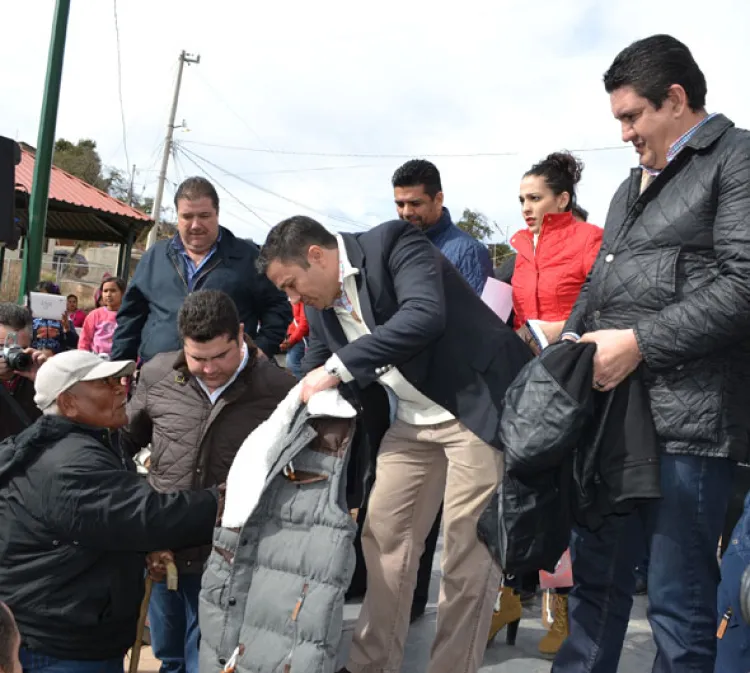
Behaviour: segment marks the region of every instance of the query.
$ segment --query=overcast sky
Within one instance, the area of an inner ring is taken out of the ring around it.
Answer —
[[[93,138],[105,164],[125,170],[136,164],[136,192],[153,196],[180,50],[201,55],[200,64],[185,68],[177,118],[176,140],[182,150],[169,167],[165,204],[184,176],[201,173],[220,183],[221,222],[238,234],[262,241],[269,226],[296,212],[313,215],[332,228],[347,232],[395,217],[389,177],[406,158],[430,157],[442,172],[446,204],[457,220],[465,206],[483,212],[501,227],[494,240],[523,227],[517,200],[519,179],[533,162],[558,149],[575,149],[586,164],[578,198],[596,223],[603,223],[609,199],[637,158],[631,147],[622,149],[618,125],[612,118],[600,78],[619,50],[635,39],[666,31],[687,42],[708,80],[708,110],[725,112],[738,126],[750,127],[750,94],[748,87],[750,4],[745,0],[715,0],[709,4],[686,0],[538,0],[531,2],[508,0],[446,2],[444,11],[435,0],[356,2],[332,1],[245,2],[222,0],[118,0],[126,144],[120,110],[113,0],[72,0],[56,136],[73,140]],[[0,2],[2,82],[0,134],[36,145],[54,3],[50,0]],[[506,153],[502,156],[430,156]]]

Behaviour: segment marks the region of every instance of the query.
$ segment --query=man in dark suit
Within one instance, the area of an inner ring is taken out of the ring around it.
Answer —
[[[504,391],[531,356],[525,345],[495,316],[454,268],[417,228],[404,221],[387,222],[362,234],[335,236],[311,218],[297,216],[281,222],[269,234],[259,258],[259,268],[294,302],[303,301],[309,309],[310,335],[307,367],[315,366],[302,381],[304,402],[315,392],[351,382],[362,388],[377,382],[387,390],[396,416],[379,449],[375,479],[362,539],[368,574],[368,589],[353,640],[348,670],[400,670],[420,554],[440,504],[444,499],[445,539],[437,630],[428,673],[475,672],[481,664],[501,571],[477,537],[477,521],[497,488],[503,471],[499,429]]]

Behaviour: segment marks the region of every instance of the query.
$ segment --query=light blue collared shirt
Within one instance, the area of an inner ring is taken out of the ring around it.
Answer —
[[[677,156],[699,129],[711,119],[719,113],[711,113],[695,125],[674,142],[668,149],[666,160],[668,164]],[[664,169],[653,169],[643,166],[641,168],[654,177],[658,175]]]
[[[187,253],[179,234],[174,236],[171,242],[172,247],[176,250],[183,261],[186,274],[186,281],[188,286],[188,290],[192,293],[194,279],[202,268],[206,265],[216,252],[221,236],[221,230],[219,230],[219,234],[216,241],[207,254],[197,266]]]

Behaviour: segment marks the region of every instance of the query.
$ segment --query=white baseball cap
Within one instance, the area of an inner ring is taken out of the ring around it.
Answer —
[[[43,411],[53,405],[56,401],[58,396],[80,382],[100,380],[106,378],[120,376],[129,376],[135,369],[135,362],[131,360],[115,361],[105,361],[95,354],[87,351],[77,350],[70,350],[56,355],[47,360],[40,368],[36,375],[34,401],[38,408]]]

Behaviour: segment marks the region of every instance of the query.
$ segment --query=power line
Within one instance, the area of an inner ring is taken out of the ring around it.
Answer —
[[[207,159],[187,149],[180,144],[180,151],[187,156],[188,154],[208,164],[227,175],[236,179],[251,187],[316,214],[320,216],[325,217],[353,226],[363,229],[369,229],[368,226],[351,219],[322,212],[315,209],[300,202],[285,196],[245,179],[236,174],[226,170]]]
[[[296,213],[296,212],[289,209],[283,210],[272,208],[262,207],[254,204],[253,209],[259,212],[266,213],[275,216],[280,219],[286,218]],[[225,209],[222,205],[222,213]]]
[[[330,166],[275,170],[277,171],[255,171],[239,173],[237,175],[243,176],[256,175],[271,175],[297,173],[311,172],[358,169],[373,168],[382,168],[382,165],[374,164],[358,164],[354,165]]]
[[[175,173],[177,178],[180,184],[186,177],[187,173],[182,166],[179,157],[176,147],[173,145],[172,149],[173,165],[175,169]]]
[[[120,37],[118,21],[117,0],[113,0],[114,22],[116,38],[117,68],[118,94],[121,114],[122,136],[122,142],[127,165],[129,170],[131,165],[127,145],[127,138],[125,116],[122,89],[122,67],[121,56]]]
[[[200,171],[206,174],[210,179],[233,199],[270,229],[272,226],[269,222],[259,215],[256,211],[246,204],[231,192],[203,167],[199,165],[196,161],[175,144],[175,149],[181,152],[184,157]]]
[[[281,211],[265,208],[260,208],[255,205],[254,210],[274,215],[274,219],[279,220],[289,217],[292,213],[285,211]],[[222,213],[226,213],[233,214],[237,217],[236,213],[233,213],[227,209],[223,204],[221,210]]]
[[[141,172],[153,172],[158,173],[159,171],[158,167],[157,167],[161,157],[161,153],[163,148],[164,142],[163,137],[151,154],[149,159],[151,162],[149,169],[145,169]]]
[[[208,89],[209,88],[216,98],[223,103],[227,110],[241,122],[256,139],[262,146],[263,144],[262,138],[259,135],[250,125],[244,117],[237,112],[235,110],[229,103],[225,97],[205,78],[198,72],[198,77]]]
[[[449,158],[474,158],[519,156],[521,152],[489,152],[467,153],[422,153],[400,154],[356,153],[308,152],[264,148],[235,146],[187,140],[182,142],[187,144],[231,150],[294,156],[302,156],[336,158],[402,159],[418,157]],[[620,145],[616,146],[607,146],[573,149],[568,151],[575,153],[614,151],[631,149],[629,145]]]
[[[223,103],[227,110],[238,119],[245,128],[254,136],[261,147],[268,153],[270,153],[279,164],[286,169],[278,172],[289,174],[299,183],[304,186],[306,183],[305,178],[298,173],[302,172],[294,169],[289,169],[289,165],[283,156],[269,149],[260,136],[249,123],[243,115],[239,114],[223,95],[205,78],[199,75],[204,84],[210,89],[218,100]],[[267,174],[273,174],[272,171]]]
[[[204,172],[210,179],[233,199],[270,229],[272,225],[246,204],[242,201],[225,187],[203,167],[198,164],[178,143],[174,143],[173,146],[175,152],[179,152],[192,164],[200,171]]]
[[[256,222],[246,216],[247,215],[240,214],[222,204],[221,211],[222,216],[229,216],[238,222],[253,228],[258,233],[260,225]],[[286,214],[281,216],[282,217],[274,218],[278,221],[285,218]]]

